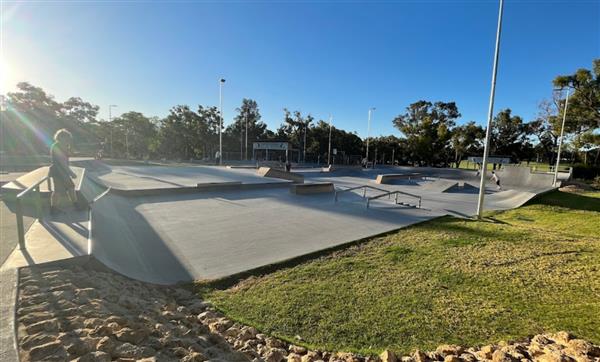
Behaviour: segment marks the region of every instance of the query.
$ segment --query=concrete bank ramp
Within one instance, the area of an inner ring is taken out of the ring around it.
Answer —
[[[441,193],[443,192],[447,192],[451,189],[459,186],[459,182],[455,180],[439,179],[425,183],[421,186],[421,190],[429,192],[437,192]]]
[[[190,281],[194,279],[184,266],[184,259],[169,247],[163,238],[136,209],[136,204],[133,199],[112,194],[109,192],[94,203],[92,211],[92,228],[90,237],[92,242],[92,254],[103,263],[116,271],[133,278],[159,284],[172,284],[182,281]]]
[[[304,176],[300,174],[292,172],[288,172],[270,167],[261,167],[257,170],[257,174],[264,177],[267,177],[283,179],[299,183],[304,183]]]

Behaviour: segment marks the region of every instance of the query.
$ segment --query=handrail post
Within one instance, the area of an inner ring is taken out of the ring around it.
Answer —
[[[35,199],[36,205],[36,210],[38,218],[39,219],[41,220],[43,216],[42,210],[41,189],[39,185],[34,189],[34,192],[36,192],[36,201]]]
[[[363,198],[367,197],[366,196],[366,192],[367,188],[365,185],[363,188]]]
[[[22,204],[20,198],[16,198],[16,211],[17,231],[18,235],[19,249],[24,250],[25,248],[24,228],[23,215],[23,211]]]
[[[396,191],[395,196],[395,203],[397,206],[398,202],[398,194]]]

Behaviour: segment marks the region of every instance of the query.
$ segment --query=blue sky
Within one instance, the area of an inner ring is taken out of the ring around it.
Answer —
[[[459,123],[474,120],[484,124],[487,111],[498,6],[498,1],[339,1],[129,2],[104,1],[54,2],[2,2],[2,93],[13,90],[18,81],[27,81],[41,87],[61,100],[71,96],[79,96],[101,107],[100,117],[108,118],[108,104],[117,104],[116,114],[131,110],[140,111],[149,116],[165,116],[175,104],[218,105],[218,78],[227,78],[224,90],[224,112],[226,124],[230,122],[243,96],[257,100],[265,122],[274,130],[281,122],[284,107],[325,119],[332,113],[335,126],[366,136],[368,107],[377,107],[370,135],[397,134],[390,121],[409,104],[420,99],[456,102],[463,116]],[[508,107],[529,121],[536,115],[539,101],[550,96],[554,77],[583,67],[590,68],[592,59],[600,57],[600,0],[526,1],[506,0],[495,110]]]

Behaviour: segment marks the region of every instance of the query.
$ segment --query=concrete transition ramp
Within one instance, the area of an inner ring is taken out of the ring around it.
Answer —
[[[502,186],[513,188],[526,188],[532,190],[544,190],[552,187],[553,179],[553,175],[549,173],[533,173],[529,167],[506,166],[497,172]]]
[[[92,228],[90,237],[92,241],[92,255],[104,264],[118,272],[133,278],[159,284],[172,284],[181,281],[189,281],[194,279],[183,265],[184,258],[168,246],[168,240],[163,239],[148,222],[146,218],[137,211],[135,199],[112,194],[109,192],[94,203],[92,210]]]
[[[277,169],[270,167],[260,167],[257,171],[258,175],[265,177],[278,178],[292,181],[298,183],[304,183],[304,176],[300,174],[292,172],[288,172]]]

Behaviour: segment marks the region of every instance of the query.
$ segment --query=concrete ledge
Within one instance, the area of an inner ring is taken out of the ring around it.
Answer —
[[[418,178],[422,178],[424,175],[420,173],[405,173],[403,174],[381,174],[377,175],[376,182],[378,184],[385,184],[390,182],[390,181],[403,179],[407,179],[409,180]]]
[[[304,176],[298,173],[288,172],[276,169],[269,167],[261,167],[256,171],[260,176],[267,177],[278,178],[292,181],[298,183],[304,183]]]
[[[290,187],[290,193],[298,195],[302,195],[324,193],[330,193],[334,191],[334,185],[330,181],[326,183],[314,183],[292,184]]]

